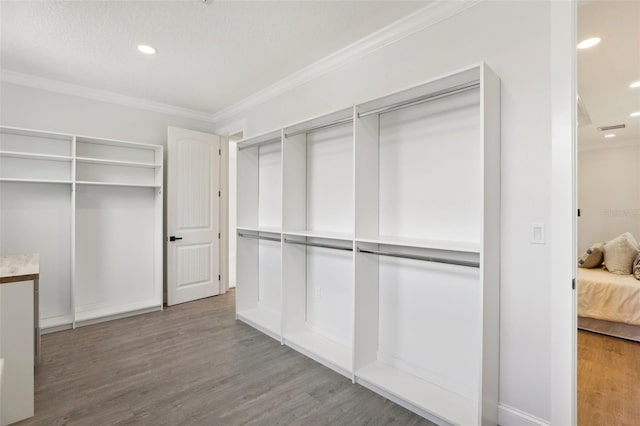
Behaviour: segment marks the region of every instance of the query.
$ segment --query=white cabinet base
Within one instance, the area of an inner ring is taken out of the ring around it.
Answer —
[[[0,426],[10,424],[34,416],[34,324],[33,297],[34,286],[33,281],[25,281],[21,282],[0,284],[0,358],[4,358],[4,369],[2,376],[1,413]]]

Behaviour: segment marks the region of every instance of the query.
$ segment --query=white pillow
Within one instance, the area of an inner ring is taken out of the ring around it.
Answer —
[[[608,271],[617,274],[631,274],[633,269],[633,262],[640,252],[638,248],[638,244],[634,237],[628,232],[627,232],[605,243],[603,247],[604,251],[604,264]]]

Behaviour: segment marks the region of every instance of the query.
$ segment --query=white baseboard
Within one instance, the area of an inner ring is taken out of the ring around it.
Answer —
[[[545,420],[510,406],[503,404],[499,404],[498,411],[499,426],[550,426],[551,423]]]

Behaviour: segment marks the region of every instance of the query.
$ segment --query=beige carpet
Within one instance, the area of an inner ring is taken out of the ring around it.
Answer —
[[[633,325],[589,318],[578,317],[578,329],[628,340],[640,342],[640,326]]]

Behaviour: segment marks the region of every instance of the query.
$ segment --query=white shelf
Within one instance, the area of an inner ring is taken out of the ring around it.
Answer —
[[[377,361],[357,371],[356,376],[358,382],[365,382],[418,408],[454,424],[466,425],[477,424],[478,410],[473,400],[464,396],[454,393],[434,384],[407,373],[399,369],[379,361]]]
[[[294,231],[285,231],[284,234],[294,236],[299,236],[329,239],[347,241],[353,241],[354,237],[355,236],[351,233],[334,232],[326,231],[302,230],[296,230]]]
[[[139,302],[123,305],[112,306],[85,310],[80,312],[76,312],[75,317],[77,323],[80,322],[99,319],[117,315],[156,308],[159,310],[162,308],[162,303],[154,299],[155,300],[150,300]]]
[[[348,377],[351,377],[352,365],[352,349],[308,329],[307,330],[290,334],[284,336],[285,343],[300,352],[312,358],[326,366]]]
[[[264,332],[277,340],[280,340],[281,332],[281,316],[279,312],[273,310],[262,308],[254,308],[238,311],[237,314],[238,318],[252,326]]]
[[[478,253],[480,252],[480,244],[475,242],[467,241],[452,241],[440,240],[418,239],[395,237],[384,237],[372,238],[356,238],[357,242],[389,245],[441,250],[461,252]]]
[[[261,232],[270,233],[281,234],[281,230],[280,228],[272,227],[242,227],[238,226],[237,231]]]
[[[138,142],[133,142],[117,140],[107,139],[100,139],[91,137],[83,136],[77,136],[76,139],[77,143],[83,143],[101,145],[120,147],[138,149],[151,150],[155,150],[161,147],[158,145],[150,144]]]
[[[0,157],[8,157],[15,158],[32,159],[39,160],[56,161],[71,162],[73,157],[69,156],[56,155],[33,153],[25,152],[7,151],[0,151]]]
[[[65,184],[70,184],[73,182],[70,180],[63,180],[41,179],[34,179],[14,178],[0,178],[0,182],[10,182],[33,183],[42,183]]]
[[[74,182],[79,185],[107,186],[130,187],[153,188],[160,188],[160,185],[152,184],[145,184],[127,183],[105,182],[101,182],[79,181]]]
[[[99,158],[81,157],[76,157],[76,161],[79,163],[93,164],[104,165],[123,166],[127,167],[150,168],[154,169],[162,167],[162,165],[152,163],[136,162],[115,160],[103,159]]]

